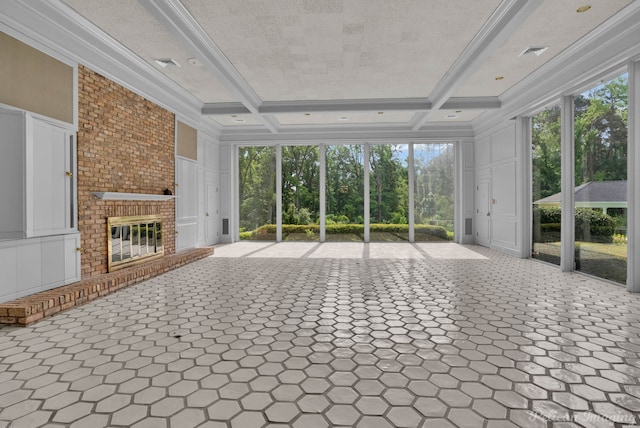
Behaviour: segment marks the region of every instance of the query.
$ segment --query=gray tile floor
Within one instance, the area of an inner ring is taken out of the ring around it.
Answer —
[[[516,258],[480,247],[445,244],[280,243],[243,242],[218,248],[213,256],[26,328],[0,328],[0,427],[215,427],[457,427],[463,428],[552,427],[640,427],[640,296],[629,294],[621,287],[576,274],[564,274],[545,264]]]

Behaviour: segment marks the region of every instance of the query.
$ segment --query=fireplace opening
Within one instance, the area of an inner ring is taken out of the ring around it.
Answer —
[[[135,264],[161,257],[164,253],[161,215],[147,215],[144,216],[112,217],[108,218],[107,226],[108,242],[108,271],[114,271]]]

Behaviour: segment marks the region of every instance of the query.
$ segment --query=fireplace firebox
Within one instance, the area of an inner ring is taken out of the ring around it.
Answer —
[[[144,216],[110,217],[107,222],[108,246],[108,270],[113,271],[163,256],[164,252],[162,225],[161,215],[146,215]]]

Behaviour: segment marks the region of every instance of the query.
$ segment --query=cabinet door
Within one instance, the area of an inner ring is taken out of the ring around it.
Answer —
[[[32,168],[32,190],[27,193],[28,215],[27,222],[30,236],[41,236],[68,233],[73,226],[71,220],[72,214],[73,173],[70,134],[65,130],[34,120],[33,127]]]

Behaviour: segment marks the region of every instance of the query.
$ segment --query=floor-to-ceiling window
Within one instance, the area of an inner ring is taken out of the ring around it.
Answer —
[[[240,240],[279,240],[279,220],[281,224],[282,240],[316,241],[321,238],[321,204],[324,200],[325,241],[362,241],[366,239],[368,218],[369,241],[409,241],[412,225],[415,241],[440,241],[454,239],[454,194],[455,148],[453,143],[434,143],[430,144],[353,144],[325,146],[324,158],[318,145],[281,146],[251,146],[238,148],[238,175]],[[409,173],[412,161],[414,165],[414,173],[410,178]],[[415,222],[409,226],[413,208]],[[325,185],[321,188],[323,170]],[[282,218],[277,218],[280,205]],[[281,176],[276,176],[281,169]]]
[[[317,241],[319,237],[319,215],[320,181],[319,150],[318,146],[290,146],[282,148],[282,232],[283,240],[310,241]]]
[[[556,105],[541,112],[532,118],[532,130],[531,134],[532,142],[531,152],[532,158],[532,201],[533,205],[532,220],[532,257],[552,263],[560,265],[561,221],[561,161],[560,106]]]
[[[239,177],[239,221],[241,239],[276,240],[276,152],[275,147],[240,147],[238,151]]]
[[[326,241],[363,241],[364,235],[364,145],[334,145],[326,148]]]
[[[574,101],[575,161],[575,266],[577,270],[625,284],[627,269],[626,221],[627,193],[627,111],[628,103],[627,74],[602,83],[576,97]]]
[[[369,167],[370,225],[370,241],[408,241],[408,144],[394,144],[392,145],[374,145],[370,146]]]
[[[454,213],[455,185],[454,181],[455,167],[455,156],[454,143],[440,143],[438,144],[415,144],[414,149],[414,160],[415,180],[414,189],[415,241],[433,241],[453,239],[454,229]]]

